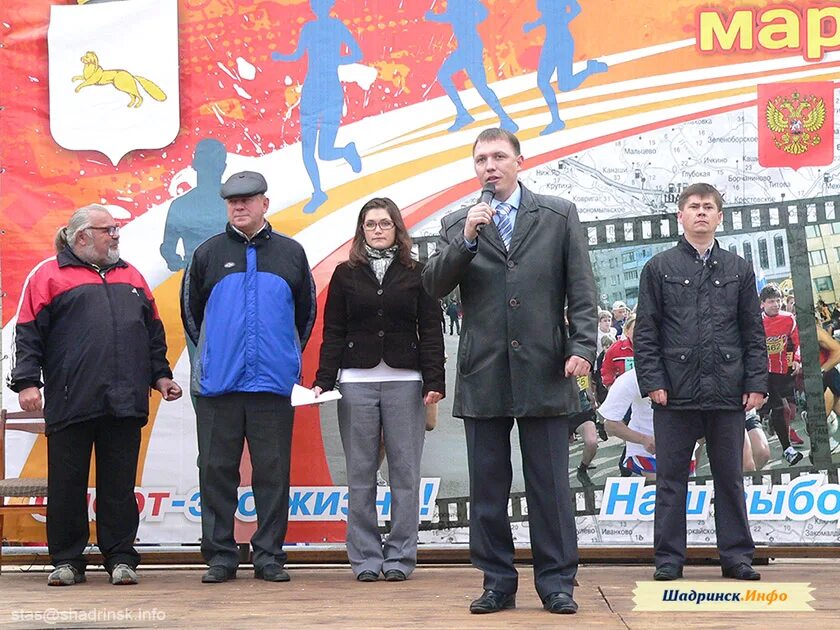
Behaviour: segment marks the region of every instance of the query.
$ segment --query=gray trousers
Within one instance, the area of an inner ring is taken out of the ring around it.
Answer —
[[[209,566],[220,565],[235,571],[239,561],[238,548],[234,536],[234,517],[238,502],[239,472],[244,443],[247,438],[252,468],[252,483],[258,526],[251,539],[255,568],[261,568],[270,563],[285,564],[286,554],[282,549],[287,531],[293,410],[287,397],[266,393],[234,393],[216,397],[197,397],[197,427],[199,451],[199,477],[201,497],[202,540],[201,549],[204,560]]]
[[[349,499],[347,525],[347,553],[355,575],[367,570],[378,573],[397,568],[408,576],[416,566],[419,507],[420,466],[425,434],[425,418],[421,381],[396,381],[373,383],[341,383],[342,398],[338,401],[338,423],[346,460]],[[378,458],[381,433],[384,437],[391,492],[391,531],[383,545],[378,528],[376,507]]]
[[[536,590],[543,601],[549,595],[560,592],[572,595],[578,562],[577,533],[568,470],[569,453],[568,416],[553,417],[529,417],[517,419],[527,503]],[[513,594],[518,589],[518,573],[514,566],[514,546],[508,513],[509,498],[513,475],[511,461],[511,435],[514,419],[509,417],[491,418],[464,418],[470,481],[470,552],[472,564],[484,573],[483,588]]]
[[[686,502],[690,460],[696,439],[705,435],[707,451],[714,484],[714,514],[717,543],[722,567],[729,568],[741,563],[752,564],[754,545],[750,531],[744,495],[742,460],[744,437],[744,410],[698,411],[654,407],[653,423],[657,447],[656,460],[656,496],[654,530],[655,563],[657,567],[668,563],[682,567],[686,559]]]

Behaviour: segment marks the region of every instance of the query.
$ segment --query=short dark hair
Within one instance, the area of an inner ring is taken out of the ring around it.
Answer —
[[[723,211],[723,199],[721,194],[713,185],[706,183],[694,183],[684,188],[679,196],[677,204],[679,210],[683,209],[689,197],[696,195],[703,197],[707,197],[711,196],[714,200],[719,211]]]
[[[398,247],[397,257],[404,266],[412,268],[416,265],[411,255],[413,243],[404,222],[398,206],[389,198],[382,198],[372,198],[362,206],[357,219],[357,224],[349,255],[349,263],[351,267],[368,264],[368,258],[365,248],[364,223],[367,212],[373,209],[384,209],[389,213],[389,218],[393,221],[395,229],[395,243]]]
[[[780,288],[775,284],[768,284],[761,289],[759,296],[762,302],[769,299],[778,298],[782,298],[782,294]]]
[[[513,149],[516,157],[521,155],[521,147],[519,139],[512,132],[499,128],[488,128],[480,132],[473,145],[472,150],[472,154],[474,155],[476,147],[480,142],[487,142],[501,139],[507,141]]]

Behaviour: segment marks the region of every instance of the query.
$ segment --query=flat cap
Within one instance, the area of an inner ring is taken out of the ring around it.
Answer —
[[[267,183],[264,177],[259,173],[251,171],[244,171],[232,174],[221,187],[220,194],[223,199],[235,197],[247,197],[265,193],[267,190]]]

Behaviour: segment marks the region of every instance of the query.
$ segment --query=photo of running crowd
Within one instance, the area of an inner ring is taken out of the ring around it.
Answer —
[[[840,369],[840,302],[834,294],[835,283],[840,281],[840,222],[805,225],[814,308],[813,312],[820,354],[811,357],[802,349],[797,321],[789,239],[785,230],[777,228],[744,236],[721,231],[717,236],[720,247],[745,258],[754,267],[767,348],[768,392],[761,407],[745,414],[744,473],[782,471],[812,467],[812,440],[822,439],[808,432],[803,364],[818,361],[823,380],[824,412],[832,461],[840,461]],[[674,246],[676,241],[610,247],[589,252],[599,294],[597,358],[590,375],[578,378],[581,411],[570,418],[570,476],[573,487],[588,488],[601,486],[608,477],[639,476],[656,480],[656,451],[651,400],[640,392],[635,378],[633,339],[641,269],[651,257]],[[458,290],[440,301],[448,356],[456,355],[463,311]],[[711,474],[703,438],[697,442],[691,464],[691,474],[700,477]]]
[[[812,438],[806,428],[807,414],[803,362],[818,361],[822,373],[825,417],[828,428],[829,446],[835,462],[840,455],[838,418],[840,408],[840,301],[834,301],[832,278],[812,277],[816,302],[814,313],[819,349],[819,357],[805,356],[801,348],[795,310],[796,302],[790,277],[767,283],[759,274],[763,258],[755,259],[759,297],[767,347],[768,393],[762,406],[745,414],[745,440],[743,454],[744,473],[808,465]],[[601,304],[598,316],[597,360],[590,375],[579,379],[582,410],[570,424],[572,460],[579,454],[579,463],[574,469],[574,477],[582,487],[594,485],[595,470],[599,477],[640,475],[652,480],[656,478],[656,448],[650,399],[639,391],[634,370],[633,332],[636,323],[635,302],[637,287],[625,287],[624,294],[631,297]],[[617,260],[647,259],[653,254],[671,246],[664,245],[614,249],[608,252]],[[692,475],[709,474],[708,462],[702,437],[696,444],[691,466]],[[825,252],[812,244],[814,238],[822,238],[819,226],[808,226],[809,259],[825,262]],[[784,259],[786,247],[775,249],[778,259]],[[599,287],[601,299],[608,296],[609,287]],[[597,278],[598,256],[593,252],[592,256]],[[758,250],[766,256],[766,247]],[[609,280],[598,278],[606,285]]]

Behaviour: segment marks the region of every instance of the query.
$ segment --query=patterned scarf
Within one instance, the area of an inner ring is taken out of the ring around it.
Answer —
[[[372,269],[378,281],[381,285],[387,270],[394,259],[398,251],[398,244],[382,250],[374,249],[365,243],[365,249]]]

